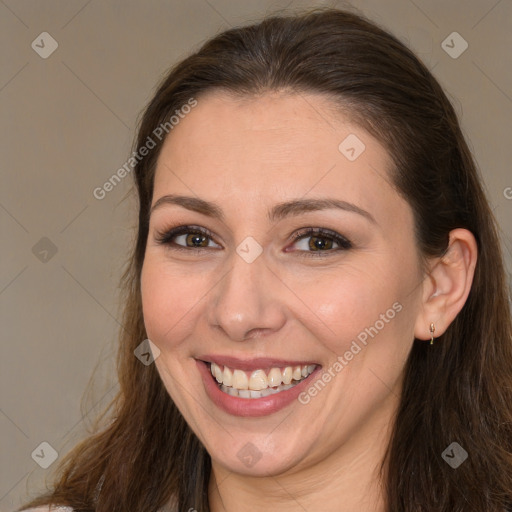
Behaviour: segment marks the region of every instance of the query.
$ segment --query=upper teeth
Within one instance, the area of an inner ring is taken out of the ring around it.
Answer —
[[[219,383],[241,390],[252,390],[257,391],[279,386],[282,384],[287,385],[291,383],[292,379],[298,381],[306,377],[312,373],[317,365],[288,366],[282,369],[275,367],[270,369],[267,375],[263,369],[258,369],[253,371],[248,374],[243,370],[235,369],[233,370],[226,366],[222,368],[215,363],[211,363],[211,373]]]

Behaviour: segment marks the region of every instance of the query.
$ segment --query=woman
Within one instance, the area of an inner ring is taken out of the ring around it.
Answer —
[[[145,111],[138,134],[135,176],[140,203],[138,238],[124,281],[127,296],[119,359],[120,390],[107,425],[68,454],[53,492],[26,506],[57,504],[79,511],[253,510],[364,511],[512,511],[512,335],[504,270],[495,223],[471,155],[450,102],[425,66],[397,39],[364,18],[343,11],[328,9],[290,17],[271,17],[256,25],[225,31],[172,69]]]

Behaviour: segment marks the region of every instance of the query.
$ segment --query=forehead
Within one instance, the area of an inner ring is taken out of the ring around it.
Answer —
[[[389,173],[391,159],[381,144],[363,129],[348,120],[326,96],[316,94],[268,93],[260,96],[236,97],[224,92],[216,91],[197,98],[198,105],[178,123],[166,139],[157,163],[154,200],[162,194],[184,192],[228,204],[273,203],[272,198],[283,200],[289,198],[324,196],[328,195],[355,202],[365,209],[384,210],[391,207],[390,202],[401,203],[400,197],[390,185]]]

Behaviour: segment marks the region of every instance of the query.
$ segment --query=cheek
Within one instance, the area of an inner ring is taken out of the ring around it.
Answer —
[[[305,286],[301,285],[301,294],[311,309],[322,323],[328,332],[335,333],[343,338],[354,333],[354,329],[362,328],[372,319],[377,320],[380,313],[385,312],[397,298],[391,299],[395,294],[392,288],[385,289],[376,285],[374,276],[365,276],[363,272],[347,271],[342,269],[336,273],[327,274]]]
[[[182,275],[173,271],[157,257],[148,256],[144,263],[141,276],[141,290],[144,322],[148,336],[162,350],[176,347],[184,339],[194,326],[204,300],[205,288],[204,278],[191,272]]]
[[[412,327],[405,303],[406,298],[410,299],[410,286],[403,277],[407,275],[390,262],[378,269],[352,268],[341,269],[300,287],[302,296],[315,316],[309,316],[320,330],[316,331],[318,339],[322,341],[325,347],[337,355],[343,355],[356,341],[363,349],[379,339],[381,349],[388,345],[396,346],[399,336],[405,341],[411,338]]]

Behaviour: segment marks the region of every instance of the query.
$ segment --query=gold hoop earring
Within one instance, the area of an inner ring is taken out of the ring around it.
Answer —
[[[430,345],[433,345],[434,343],[434,337],[435,327],[434,323],[431,323],[430,326],[430,330],[431,336]]]

